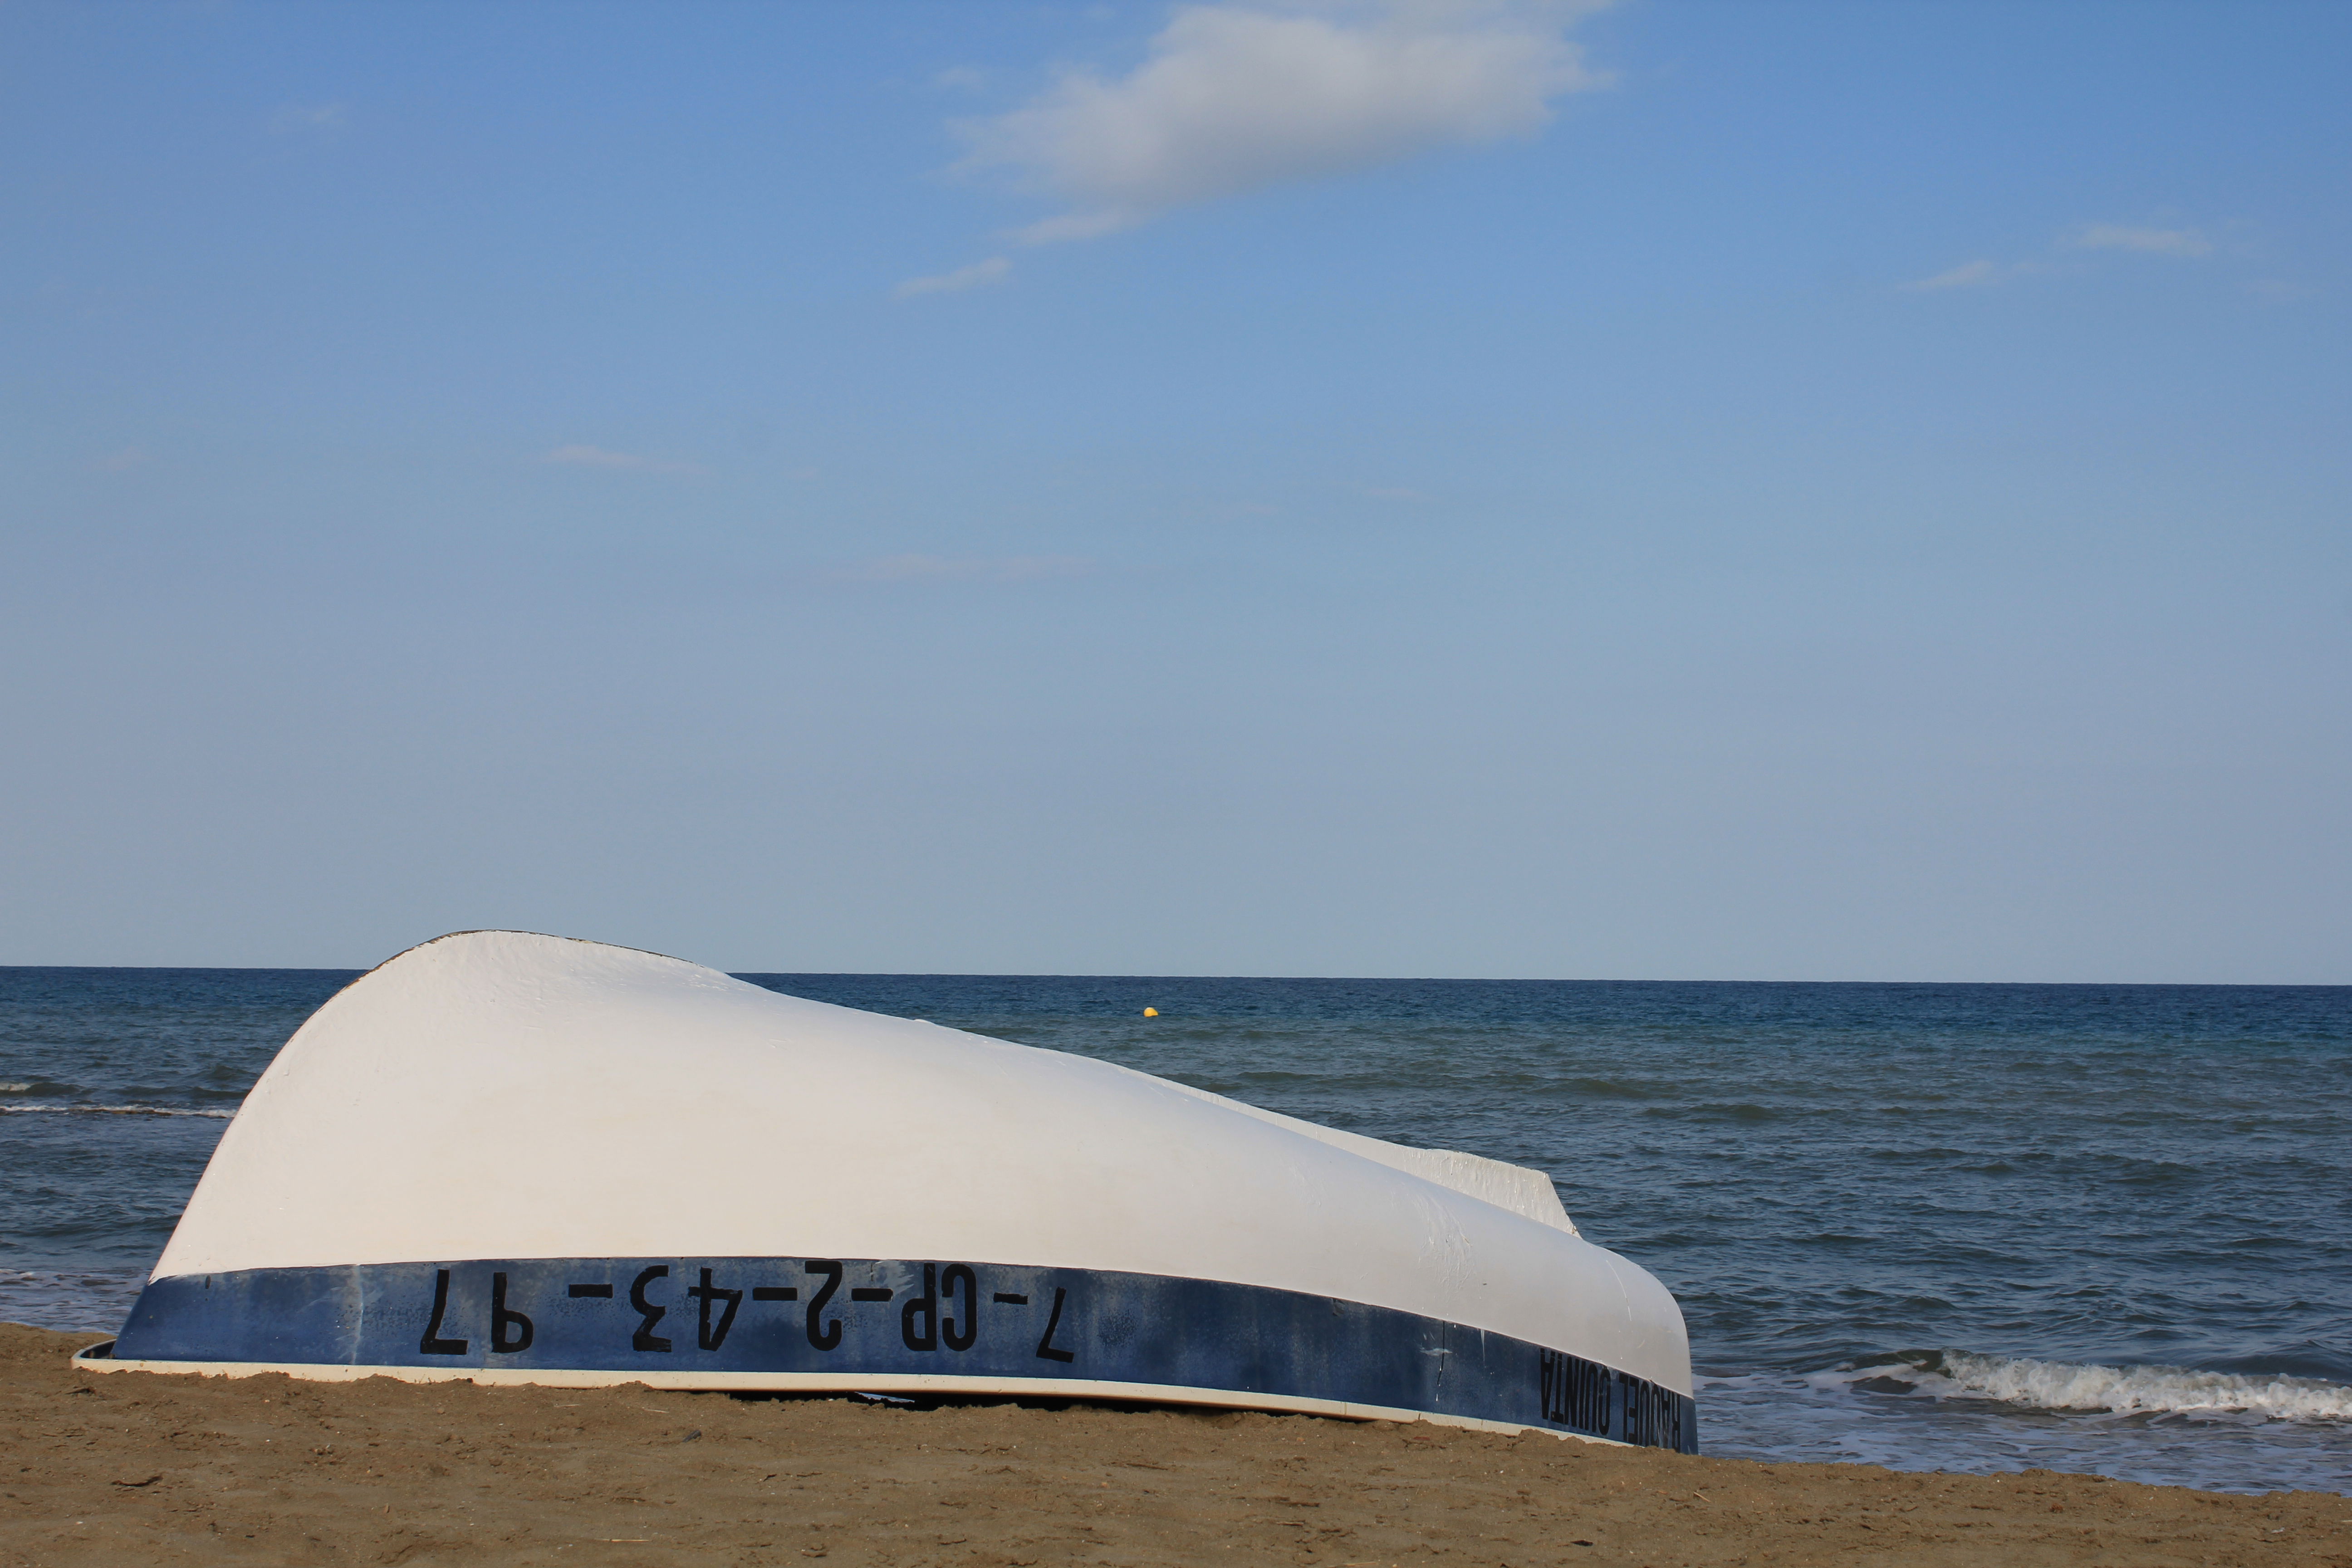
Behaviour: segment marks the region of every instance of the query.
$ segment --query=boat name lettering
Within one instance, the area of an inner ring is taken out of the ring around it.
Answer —
[[[920,1289],[905,1293],[882,1286],[854,1286],[845,1292],[850,1302],[899,1303],[898,1329],[908,1351],[965,1352],[974,1348],[980,1338],[982,1300],[1024,1309],[1033,1301],[1029,1293],[983,1289],[976,1269],[968,1264],[888,1265],[920,1273]],[[747,1298],[753,1303],[800,1303],[808,1345],[820,1352],[834,1352],[844,1342],[845,1321],[830,1313],[842,1295],[847,1268],[838,1260],[810,1259],[801,1265],[814,1289],[770,1285],[736,1286],[720,1283],[712,1267],[697,1266],[698,1281],[682,1294],[697,1303],[695,1346],[705,1352],[722,1351]],[[653,1298],[673,1273],[669,1264],[643,1267],[626,1287],[626,1304],[639,1315],[630,1337],[631,1349],[641,1353],[672,1353],[674,1339],[656,1332],[672,1306]],[[490,1274],[488,1330],[490,1351],[505,1356],[526,1352],[536,1340],[537,1324],[521,1305],[511,1304],[509,1272]],[[464,1356],[472,1342],[450,1331],[466,1313],[451,1302],[451,1268],[435,1269],[432,1299],[418,1352],[436,1356]],[[1060,1343],[1070,1291],[1056,1286],[1034,1347],[1034,1358],[1066,1364],[1076,1353]],[[618,1292],[611,1280],[574,1280],[563,1287],[569,1300],[613,1300]],[[1550,1364],[1546,1362],[1546,1405],[1550,1406]]]
[[[701,1303],[698,1338],[698,1348],[705,1351],[719,1350],[732,1324],[744,1293],[741,1289],[728,1289],[713,1286],[713,1270],[706,1266],[699,1270],[700,1283],[687,1292],[689,1297],[698,1298]],[[713,1300],[724,1300],[724,1310],[715,1328],[710,1319]]]
[[[1587,1359],[1548,1348],[1541,1352],[1538,1376],[1540,1408],[1546,1421],[1597,1435],[1606,1435],[1611,1426],[1611,1370]]]
[[[441,1333],[446,1314],[451,1271],[443,1268],[436,1271],[430,1318],[420,1340],[419,1352],[427,1355],[462,1355],[467,1351],[467,1342],[461,1339],[444,1338]]]
[[[667,1314],[667,1309],[652,1303],[646,1296],[647,1287],[654,1281],[668,1275],[669,1270],[667,1265],[649,1267],[640,1273],[630,1288],[629,1303],[643,1315],[643,1320],[632,1339],[632,1348],[640,1352],[669,1352],[673,1347],[670,1338],[655,1335],[652,1331]]]
[[[491,1349],[498,1353],[518,1353],[530,1348],[534,1337],[534,1325],[529,1317],[508,1307],[508,1275],[501,1271],[493,1273],[491,1298]]]
[[[840,1345],[843,1325],[838,1319],[831,1320],[820,1330],[820,1314],[839,1288],[844,1271],[841,1263],[830,1261],[811,1261],[804,1266],[807,1273],[824,1277],[825,1282],[811,1299],[806,1312],[806,1331],[810,1345],[821,1351],[830,1351]]]
[[[1053,1345],[1055,1332],[1060,1322],[1066,1294],[1065,1288],[1056,1287],[1051,1311],[1045,1331],[1040,1338],[1035,1352],[1036,1357],[1066,1363],[1074,1360],[1074,1352]]]
[[[1538,1373],[1539,1409],[1546,1422],[1633,1445],[1695,1451],[1688,1426],[1695,1415],[1692,1401],[1645,1379],[1565,1352],[1547,1348],[1540,1352]]]

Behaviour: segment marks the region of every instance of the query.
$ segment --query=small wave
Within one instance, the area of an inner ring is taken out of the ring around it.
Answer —
[[[1991,1400],[2034,1409],[2124,1414],[2230,1414],[2294,1422],[2352,1422],[2352,1384],[2295,1376],[2231,1373],[2167,1366],[2113,1366],[2059,1363],[1949,1350],[1839,1371],[1835,1380],[1874,1393],[1915,1393],[1935,1397]]]
[[[107,1326],[121,1322],[146,1282],[145,1269],[88,1268],[53,1272],[0,1269],[0,1321],[17,1322],[53,1330],[104,1331]]]
[[[32,1086],[29,1082],[0,1081],[0,1093],[19,1093],[28,1091]]]
[[[61,1114],[151,1116],[157,1117],[189,1117],[225,1120],[234,1119],[234,1110],[171,1108],[145,1104],[105,1105],[88,1103],[68,1104],[0,1104],[0,1115],[42,1113]]]

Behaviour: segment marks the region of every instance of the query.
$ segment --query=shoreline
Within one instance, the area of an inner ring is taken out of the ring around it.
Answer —
[[[2352,1564],[2352,1499],[2331,1493],[2221,1494],[2038,1470],[1987,1476],[1891,1471],[1869,1465],[1763,1463],[1436,1426],[1211,1410],[985,1403],[919,1410],[834,1397],[751,1397],[627,1386],[588,1389],[83,1373],[67,1363],[71,1352],[108,1336],[0,1325],[0,1429],[12,1459],[0,1495],[0,1564],[288,1563],[769,1564],[1295,1563],[1351,1568],[1432,1563],[1790,1564]]]

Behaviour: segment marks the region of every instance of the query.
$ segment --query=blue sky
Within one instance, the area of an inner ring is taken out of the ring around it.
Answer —
[[[447,929],[512,925],[640,945],[736,969],[1801,979],[2352,982],[2352,530],[2347,529],[2352,10],[2328,5],[1342,3],[1199,5],[11,5],[0,10],[0,963],[362,965]]]

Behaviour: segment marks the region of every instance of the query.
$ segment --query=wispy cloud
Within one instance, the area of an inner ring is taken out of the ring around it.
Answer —
[[[1029,244],[1092,237],[1132,226],[1172,208],[1392,162],[1431,149],[1532,134],[1549,120],[1555,97],[1608,84],[1562,33],[1570,22],[1601,5],[1583,0],[1261,0],[1182,6],[1150,44],[1146,61],[1122,77],[1076,69],[1027,106],[959,127],[971,148],[960,169],[1008,168],[1069,203],[1068,210],[1018,231]]]
[[[2108,224],[2086,224],[2077,228],[2062,242],[2069,249],[2116,249],[2196,258],[2210,254],[2214,247],[2210,240],[2198,230],[2129,226]]]
[[[145,465],[154,460],[151,455],[135,447],[129,447],[110,454],[100,459],[97,466],[110,471],[122,471]]]
[[[1989,259],[1978,259],[1965,263],[1927,278],[1917,279],[1901,286],[1909,291],[1924,291],[1989,285],[2000,280],[2003,271]]]
[[[1405,488],[1359,486],[1361,494],[1370,499],[1418,504],[1425,504],[1434,502],[1438,498],[1423,491]]]
[[[1010,583],[1087,575],[1097,570],[1097,563],[1085,557],[1049,555],[957,558],[911,553],[876,558],[846,568],[837,574],[846,580],[877,583],[939,581]]]
[[[287,104],[276,109],[270,117],[269,127],[272,133],[281,135],[336,129],[344,123],[347,106],[341,102],[319,105]]]
[[[2213,254],[2216,246],[2207,235],[2196,228],[2140,226],[2086,222],[2057,237],[2052,246],[2055,252],[2115,251],[2198,259]],[[1991,285],[2026,275],[2090,271],[2093,264],[2086,259],[2067,261],[2045,258],[2000,263],[1986,258],[1975,259],[1934,275],[1899,286],[1909,291],[1926,291]]]
[[[705,471],[698,465],[610,450],[588,445],[569,445],[558,447],[543,455],[541,461],[551,464],[624,471],[680,475],[700,474]]]
[[[959,291],[1004,281],[1011,272],[1011,263],[1005,257],[994,257],[942,275],[910,279],[899,284],[893,291],[894,297],[904,298],[933,293]]]

